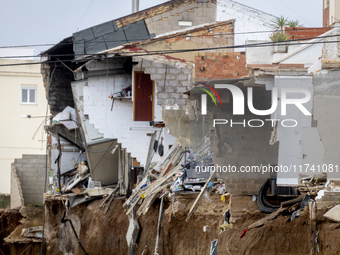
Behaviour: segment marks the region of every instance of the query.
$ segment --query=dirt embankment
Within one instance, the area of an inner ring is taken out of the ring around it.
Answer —
[[[157,253],[165,255],[175,255],[209,254],[211,241],[218,239],[217,254],[259,254],[263,255],[282,254],[310,254],[312,245],[311,238],[311,228],[308,211],[290,223],[290,216],[280,216],[276,219],[268,222],[264,226],[248,231],[243,238],[240,238],[241,232],[254,222],[267,215],[258,212],[246,215],[235,223],[232,228],[220,234],[218,227],[224,220],[222,215],[228,208],[228,204],[221,202],[214,198],[204,198],[195,213],[187,223],[185,220],[193,200],[182,198],[172,206],[171,202],[166,203],[163,221],[163,229]],[[80,237],[81,242],[89,255],[100,254],[129,254],[126,240],[126,236],[129,220],[122,208],[123,200],[114,200],[106,215],[99,209],[102,199],[86,205],[84,204],[72,209],[69,214]],[[55,204],[46,211],[46,231],[47,245],[46,254],[83,254],[79,247],[69,226],[65,227],[60,222],[62,209],[61,205]],[[144,255],[153,254],[154,250],[159,210],[159,201],[156,201],[145,216],[139,218],[141,233],[138,240],[138,247],[134,253],[140,255],[144,250]],[[340,232],[340,223],[333,223],[321,218],[319,226],[319,247],[321,255],[339,254],[340,246],[338,239]],[[203,232],[203,226],[210,226],[211,232]]]

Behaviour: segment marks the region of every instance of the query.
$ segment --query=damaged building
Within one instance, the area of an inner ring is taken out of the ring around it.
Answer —
[[[245,254],[273,254],[261,236],[273,242],[281,232],[288,238],[275,241],[288,255],[293,249],[284,242],[295,243],[296,237],[308,239],[312,234],[314,242],[301,245],[298,250],[316,249],[317,231],[305,232],[306,227],[317,223],[324,214],[338,198],[339,135],[339,124],[338,43],[328,43],[337,40],[338,28],[313,28],[285,29],[294,40],[282,43],[268,42],[268,30],[274,16],[230,0],[174,0],[75,33],[41,54],[45,92],[51,113],[50,122],[44,127],[49,137],[46,183],[37,185],[44,188],[44,211],[23,208],[20,212],[26,220],[4,241],[11,244],[39,243],[47,254],[95,254],[100,247],[102,253],[130,254],[201,254],[218,252],[222,254],[243,250]],[[19,206],[24,206],[31,196],[27,195],[33,189],[18,191],[20,200],[12,200]],[[289,236],[283,226],[293,221],[298,227],[295,235]],[[316,200],[320,205],[320,211],[315,206]],[[38,164],[44,159],[36,156]],[[43,216],[44,222],[34,220]]]

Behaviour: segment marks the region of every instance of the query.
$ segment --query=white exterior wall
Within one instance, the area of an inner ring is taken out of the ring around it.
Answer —
[[[151,137],[146,135],[160,129],[150,127],[149,121],[133,121],[133,103],[132,99],[115,99],[112,111],[111,110],[112,102],[109,97],[112,93],[121,91],[124,88],[132,84],[131,74],[122,74],[113,76],[89,78],[88,81],[88,86],[84,86],[84,113],[89,115],[89,121],[100,133],[104,134],[104,138],[116,138],[120,144],[130,152],[132,157],[136,157],[143,167],[146,161]],[[163,143],[164,147],[164,153],[166,153],[168,147],[176,142],[172,135],[167,133],[167,129],[165,128],[162,135],[164,139]],[[160,112],[161,107],[156,104],[157,100],[154,100],[155,117],[159,120]],[[159,155],[155,152],[152,162],[156,162],[160,159]],[[157,132],[157,140],[159,134]]]
[[[245,45],[246,40],[268,40],[270,33],[268,32],[261,33],[257,33],[239,34],[244,32],[265,31],[273,30],[269,25],[272,20],[275,19],[275,16],[271,15],[250,7],[238,3],[230,0],[217,0],[216,21],[223,21],[231,19],[235,19],[235,24],[234,31],[235,35],[234,44],[237,45]],[[236,48],[235,51],[245,51],[245,48]]]
[[[38,131],[33,141],[32,138],[44,118],[23,118],[22,115],[41,116],[45,116],[46,112],[47,103],[42,77],[40,73],[40,65],[37,64],[33,65],[28,65],[0,67],[0,87],[1,91],[0,98],[0,104],[1,108],[0,117],[0,171],[1,176],[0,181],[0,193],[10,193],[11,163],[17,158],[21,158],[23,154],[45,154],[46,136],[42,126]],[[21,85],[26,85],[37,88],[37,104],[21,104]],[[23,60],[15,60],[1,59],[0,64],[30,63],[33,61]]]

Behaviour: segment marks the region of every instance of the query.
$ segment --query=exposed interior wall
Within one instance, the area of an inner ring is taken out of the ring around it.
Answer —
[[[94,77],[89,77],[87,84],[83,90],[84,114],[88,116],[89,123],[94,125],[94,128],[106,138],[117,139],[122,146],[124,148],[144,166],[145,164],[150,142],[150,135],[157,130],[157,140],[158,140],[160,129],[151,127],[149,121],[133,121],[133,96],[114,100],[114,103],[109,97],[110,95],[121,91],[128,86],[133,84],[133,72],[113,75]],[[89,72],[97,70],[109,68],[110,70],[116,68],[116,69],[123,68],[124,63],[118,60],[105,64],[98,62],[93,62],[88,65]],[[169,146],[175,143],[174,138],[169,134],[167,129],[165,128],[162,133],[164,149],[164,154],[168,150]],[[157,100],[154,100],[154,113],[155,121],[162,121],[161,116],[161,108],[157,104]],[[158,162],[159,156],[156,152],[152,160]],[[144,67],[148,66],[148,63],[143,63]],[[155,86],[156,92],[159,87]],[[134,71],[140,70],[136,67]]]
[[[46,135],[42,127],[38,128],[44,118],[24,118],[23,115],[40,116],[45,116],[47,105],[44,89],[42,82],[42,77],[40,73],[40,65],[34,64],[32,65],[6,66],[0,67],[0,87],[1,91],[0,98],[2,111],[0,113],[0,128],[1,132],[0,137],[0,193],[10,193],[11,173],[11,164],[15,158],[19,158],[24,154],[45,154]],[[21,87],[26,86],[36,88],[37,92],[37,104],[21,104]],[[22,63],[31,63],[35,61],[27,60],[0,59],[0,65]],[[37,130],[37,134],[34,135]]]
[[[274,16],[261,11],[239,3],[234,1],[228,0],[217,0],[216,9],[217,7],[216,16],[216,20],[221,21],[231,19],[235,19],[235,45],[245,45],[247,40],[269,40],[269,33],[254,33],[242,34],[243,32],[266,31],[273,30],[270,26],[271,21],[277,17]],[[235,51],[245,51],[245,48],[236,48]]]

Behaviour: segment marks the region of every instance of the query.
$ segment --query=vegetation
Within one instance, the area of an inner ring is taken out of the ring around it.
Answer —
[[[273,20],[272,21],[271,27],[275,29],[276,31],[270,34],[269,38],[274,42],[279,42],[286,41],[291,39],[291,37],[285,30],[284,31],[285,27],[295,28],[300,27],[302,26],[298,20],[289,20],[283,16],[282,15]]]
[[[285,32],[276,32],[272,33],[269,37],[273,42],[280,42],[290,40],[290,38],[291,38],[289,34]]]
[[[271,27],[275,29],[276,30],[281,30],[279,31],[283,32],[285,26],[287,26],[288,20],[288,19],[283,16],[280,16],[273,20],[272,21]]]
[[[287,26],[291,28],[294,28],[301,27],[304,25],[300,24],[301,23],[297,20],[291,20],[287,21]]]

